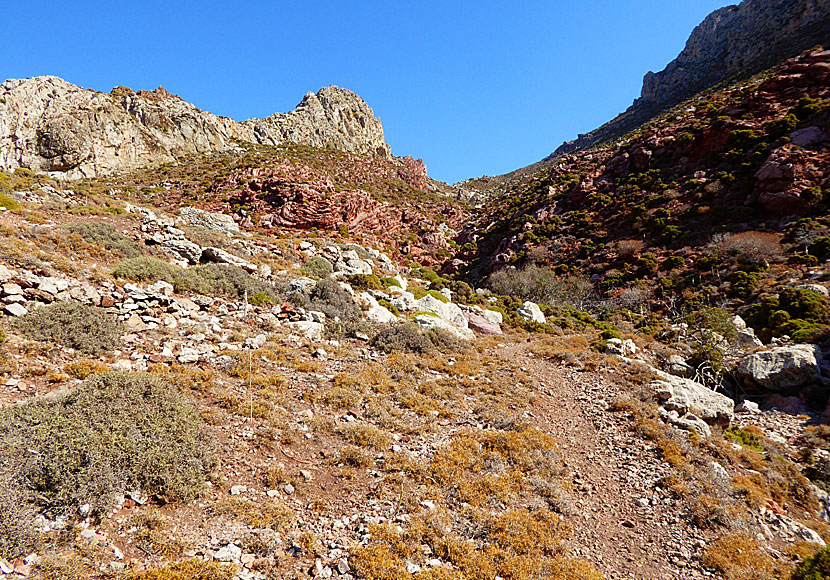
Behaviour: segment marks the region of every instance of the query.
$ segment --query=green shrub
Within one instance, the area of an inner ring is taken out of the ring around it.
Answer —
[[[139,489],[150,495],[158,495],[168,501],[179,500],[190,501],[202,491],[206,476],[215,465],[202,420],[197,412],[170,383],[152,375],[111,372],[99,375],[67,395],[50,398],[35,398],[24,404],[0,409],[0,469],[6,478],[13,474],[21,479],[37,507],[60,513],[75,513],[79,506],[89,504],[94,515],[100,515],[116,504],[116,497],[129,491]]]
[[[78,222],[63,227],[66,231],[80,235],[87,242],[101,245],[106,249],[116,253],[126,258],[132,258],[142,255],[142,248],[131,238],[122,234],[113,225],[102,222]]]
[[[393,286],[401,288],[400,282],[396,278],[392,277],[381,277],[380,280],[381,284],[387,289]]]
[[[823,236],[810,243],[807,248],[808,253],[820,260],[825,260],[830,258],[830,236]]]
[[[387,300],[382,299],[378,300],[378,304],[383,307],[390,311],[390,312],[396,316],[400,316],[401,314],[398,308],[391,303]]]
[[[830,579],[830,547],[825,547],[818,551],[813,555],[806,558],[796,567],[791,576],[791,580],[821,580]]]
[[[327,318],[326,328],[329,333],[338,336],[347,335],[358,331],[363,332],[368,328],[363,321],[363,315],[361,309],[356,305],[352,296],[336,281],[329,278],[320,280],[309,297],[299,291],[290,295],[289,300],[294,304],[308,310],[323,312]]]
[[[124,327],[113,314],[104,309],[87,305],[72,301],[53,303],[15,320],[12,327],[29,339],[54,342],[63,346],[72,348],[86,354],[96,354],[113,350],[119,346]]]
[[[249,303],[254,306],[262,306],[266,304],[270,304],[274,302],[268,295],[262,292],[258,292],[249,299]]]
[[[347,277],[346,281],[356,290],[359,291],[374,290],[381,291],[386,290],[381,281],[376,275],[372,274],[367,275],[363,274],[355,274]]]
[[[0,194],[0,206],[8,210],[17,210],[21,207],[18,201],[10,196],[5,194]]]
[[[154,282],[162,280],[172,284],[177,292],[188,290],[185,269],[157,258],[149,257],[137,257],[122,261],[114,268],[112,273],[115,277],[138,282]]]
[[[436,290],[428,290],[426,294],[445,304],[450,302],[450,300],[440,292]]]
[[[319,256],[315,256],[308,259],[303,266],[303,271],[310,277],[316,279],[321,279],[326,278],[333,273],[333,266],[329,260]]]
[[[370,344],[376,348],[386,353],[399,352],[407,352],[423,354],[434,349],[434,345],[432,341],[423,334],[417,324],[413,323],[407,323],[398,325],[391,325],[381,330],[373,339]]]
[[[253,297],[261,294],[263,299],[268,298],[273,302],[282,301],[278,291],[272,284],[256,279],[243,269],[236,266],[224,264],[208,264],[187,269],[185,278],[191,291],[209,295],[234,298]]]
[[[786,288],[777,296],[767,296],[746,309],[744,313],[745,320],[753,328],[760,339],[767,342],[773,337],[787,335],[799,341],[811,342],[820,338],[827,332],[830,321],[830,299],[807,289]]]
[[[792,113],[783,118],[769,122],[765,127],[767,136],[772,140],[777,139],[794,131],[798,125],[798,118]]]

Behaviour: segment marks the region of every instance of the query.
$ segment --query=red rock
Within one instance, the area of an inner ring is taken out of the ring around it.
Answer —
[[[469,312],[463,312],[464,316],[467,320],[469,328],[479,334],[487,336],[496,335],[501,335],[502,331],[499,325],[489,321],[477,314]]]

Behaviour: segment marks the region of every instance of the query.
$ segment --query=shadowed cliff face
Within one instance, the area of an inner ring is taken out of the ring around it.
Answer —
[[[292,143],[318,147],[331,147],[352,153],[389,156],[390,148],[385,142],[382,124],[367,104],[356,93],[333,86],[321,89],[317,94],[308,93],[293,112],[276,114],[264,119],[252,119],[241,123],[203,111],[161,88],[151,92],[118,87],[108,94],[83,89],[56,77],[45,76],[22,80],[7,80],[0,87],[0,168],[11,170],[21,167],[70,179],[97,176],[172,161],[184,154],[234,149],[236,140],[268,145]]]
[[[830,43],[830,0],[746,0],[738,5],[725,7],[710,14],[692,33],[683,52],[662,71],[645,75],[641,96],[627,111],[605,125],[559,147],[551,157],[589,147],[596,143],[620,136],[648,120],[658,113],[699,92],[731,78],[749,76],[816,45]]]

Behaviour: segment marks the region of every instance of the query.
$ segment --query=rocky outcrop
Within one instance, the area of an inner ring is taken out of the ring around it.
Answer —
[[[118,87],[108,94],[83,89],[52,75],[26,79],[11,79],[0,85],[0,168],[10,171],[20,167],[71,179],[95,176],[173,161],[185,154],[233,149],[237,140],[269,145],[292,143],[318,147],[330,147],[357,154],[390,156],[390,149],[385,142],[382,125],[369,106],[355,93],[335,86],[325,87],[317,93],[308,93],[294,111],[241,122],[208,113],[161,88],[151,92]]]
[[[816,45],[830,43],[830,0],[745,0],[737,5],[724,7],[710,14],[692,33],[680,55],[662,71],[645,74],[641,95],[629,109],[607,124],[559,147],[551,157],[587,148],[594,144],[620,136],[645,122],[660,112],[675,105],[699,92],[732,78],[749,76]]]

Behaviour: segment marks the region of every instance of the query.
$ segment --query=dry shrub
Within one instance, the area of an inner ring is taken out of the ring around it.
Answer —
[[[219,516],[224,515],[236,518],[250,526],[258,528],[266,528],[278,531],[284,530],[290,525],[294,518],[294,512],[281,502],[274,500],[260,503],[244,499],[232,499],[215,504],[210,510],[213,515]]]
[[[118,231],[113,225],[102,222],[79,222],[64,226],[65,230],[71,233],[79,235],[82,239],[89,243],[102,245],[106,250],[117,254],[125,258],[131,258],[139,256],[143,253],[140,245],[134,240]]]
[[[615,247],[617,254],[621,257],[625,258],[633,256],[641,252],[644,246],[644,242],[640,240],[628,239],[616,242]]]
[[[87,354],[93,355],[112,350],[118,347],[124,328],[114,315],[104,309],[87,305],[72,301],[52,303],[14,321],[13,327],[27,338],[35,340],[54,342]]]
[[[236,576],[236,570],[234,566],[213,562],[209,562],[199,559],[191,559],[174,563],[162,568],[127,574],[127,580],[230,580]]]
[[[70,375],[80,380],[84,380],[93,375],[105,372],[110,369],[107,365],[98,361],[86,359],[74,361],[64,366],[64,370]]]
[[[716,236],[712,244],[722,253],[733,256],[741,263],[759,265],[767,265],[782,258],[784,253],[780,243],[780,238],[777,234],[754,231]]]
[[[0,521],[0,558],[11,560],[17,557],[24,556],[33,551],[37,544],[38,539],[33,525],[34,511],[29,504],[29,493],[12,477],[15,473],[9,473],[9,469],[4,466],[0,466]]]
[[[487,283],[490,290],[497,294],[514,297],[541,303],[562,306],[570,306],[583,310],[588,304],[593,294],[593,286],[585,279],[578,277],[572,277],[562,278],[558,277],[549,269],[535,265],[530,265],[521,270],[504,269],[493,273]]]
[[[763,548],[756,539],[746,534],[736,533],[724,536],[709,546],[703,554],[702,561],[704,565],[721,573],[726,580],[773,580],[785,577],[784,572]]]
[[[391,325],[381,330],[374,338],[371,342],[372,346],[388,354],[394,352],[406,352],[422,354],[434,349],[434,345],[432,341],[421,332],[417,324],[410,323],[399,325]]]

